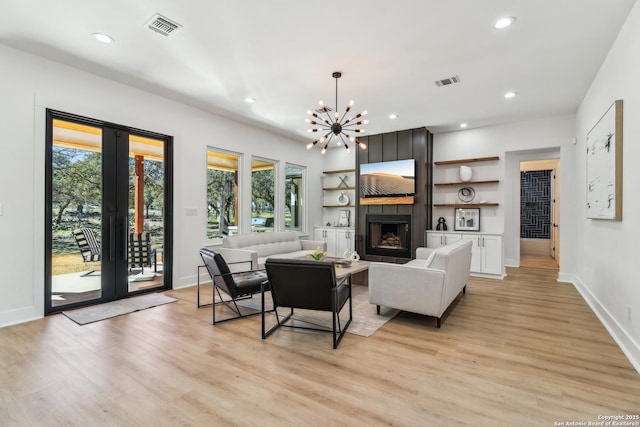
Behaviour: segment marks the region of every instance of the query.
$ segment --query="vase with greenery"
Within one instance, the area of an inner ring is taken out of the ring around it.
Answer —
[[[328,255],[327,252],[323,252],[320,247],[319,245],[315,250],[314,252],[308,254],[315,260],[318,261],[322,260],[322,258]]]

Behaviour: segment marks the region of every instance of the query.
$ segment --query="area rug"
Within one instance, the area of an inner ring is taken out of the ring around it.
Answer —
[[[162,293],[151,293],[145,295],[124,299],[73,310],[63,311],[64,315],[78,324],[83,325],[134,312],[169,303],[175,302],[177,300]]]
[[[376,306],[368,302],[368,286],[352,286],[352,298],[353,320],[346,332],[366,337],[370,336],[388,321],[398,314],[399,310],[382,307],[380,316],[376,312]],[[309,310],[305,310],[295,309],[292,319],[330,329],[332,325],[331,313]],[[260,296],[247,300],[237,301],[239,305],[257,310],[261,309]],[[265,294],[265,301],[266,309],[271,309],[272,306],[270,294]],[[348,312],[348,308],[346,305],[341,313],[341,321],[347,320]],[[284,314],[284,309],[280,309],[279,313]]]

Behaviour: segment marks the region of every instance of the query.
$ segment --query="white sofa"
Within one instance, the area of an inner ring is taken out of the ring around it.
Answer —
[[[266,258],[297,258],[302,257],[320,247],[321,251],[326,251],[326,242],[302,239],[299,238],[297,232],[274,232],[270,233],[258,233],[234,235],[223,238],[222,247],[216,249],[223,257],[232,271],[251,270],[263,269]]]
[[[470,271],[472,241],[459,241],[436,249],[432,248],[417,248],[415,259],[405,264],[396,264],[373,262],[369,268],[369,302],[377,305],[378,314],[381,306],[437,317],[437,328],[441,326],[443,314],[461,291],[465,293]]]

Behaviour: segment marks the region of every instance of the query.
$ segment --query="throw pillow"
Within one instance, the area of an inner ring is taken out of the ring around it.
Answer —
[[[436,254],[438,251],[438,249],[434,249],[429,255],[425,261],[425,267],[428,268],[429,268],[434,259]]]

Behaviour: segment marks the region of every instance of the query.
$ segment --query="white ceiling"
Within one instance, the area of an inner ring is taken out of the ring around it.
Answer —
[[[317,108],[320,99],[335,108],[335,82],[331,72],[340,70],[338,110],[343,111],[348,100],[355,99],[354,111],[368,109],[370,122],[366,127],[368,135],[425,126],[435,133],[459,129],[460,122],[467,122],[470,128],[575,112],[635,0],[326,0],[317,2],[289,0],[104,0],[0,0],[0,42],[208,110],[275,130],[310,142],[305,111]],[[157,12],[184,26],[169,38],[146,29],[145,23]],[[516,24],[500,32],[491,24],[501,16],[516,16]],[[102,45],[90,36],[95,32],[108,33],[116,42]],[[434,81],[457,75],[462,83],[438,88]],[[517,91],[518,96],[508,100],[502,97],[507,90]],[[256,99],[254,105],[243,102],[247,95]],[[390,112],[400,115],[395,121],[388,118]]]

